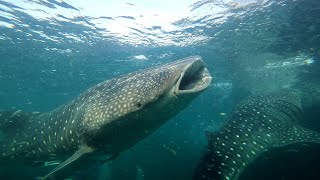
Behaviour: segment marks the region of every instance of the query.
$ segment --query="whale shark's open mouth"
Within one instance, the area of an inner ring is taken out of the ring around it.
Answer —
[[[210,84],[212,78],[208,70],[206,69],[202,60],[197,60],[187,66],[186,67],[181,73],[181,75],[177,83],[176,88],[176,94],[189,93],[197,92],[206,89]]]

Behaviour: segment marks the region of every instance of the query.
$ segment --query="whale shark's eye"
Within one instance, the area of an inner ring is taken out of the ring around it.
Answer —
[[[137,108],[139,108],[143,105],[139,102],[136,104]]]

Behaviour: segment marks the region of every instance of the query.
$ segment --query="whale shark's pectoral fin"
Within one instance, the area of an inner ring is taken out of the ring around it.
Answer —
[[[41,179],[44,180],[49,178],[49,177],[60,170],[64,168],[78,159],[85,154],[90,153],[94,151],[91,147],[85,145],[85,146],[82,147],[77,151],[70,157],[59,165]]]
[[[281,146],[294,143],[305,143],[303,142],[310,143],[319,143],[320,145],[320,133],[303,127],[298,125],[295,125],[289,130],[287,135],[284,135],[284,137],[280,143]]]

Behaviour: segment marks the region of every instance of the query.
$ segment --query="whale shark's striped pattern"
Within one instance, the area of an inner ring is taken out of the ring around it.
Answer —
[[[235,108],[231,116],[221,130],[207,134],[209,142],[206,152],[198,166],[194,178],[198,180],[236,180],[245,168],[264,152],[275,147],[279,147],[295,143],[308,142],[320,143],[320,134],[316,132],[306,129],[298,125],[302,112],[299,92],[294,90],[285,90],[283,91],[249,97],[238,104]]]

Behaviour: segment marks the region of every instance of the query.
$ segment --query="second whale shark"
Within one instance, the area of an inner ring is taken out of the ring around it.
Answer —
[[[235,108],[227,122],[219,131],[207,133],[209,143],[205,153],[197,167],[194,177],[195,180],[237,180],[246,168],[265,152],[272,149],[300,143],[320,143],[320,133],[305,128],[299,125],[302,115],[301,92],[297,90],[288,90],[290,89],[259,95],[251,96],[239,103]]]

